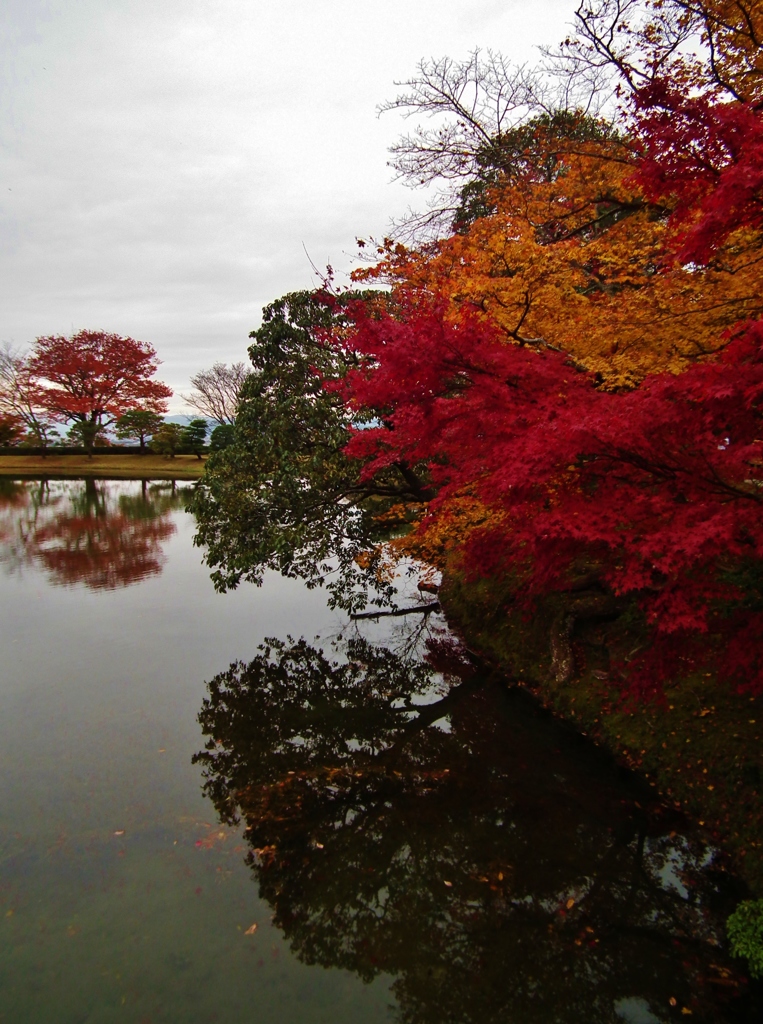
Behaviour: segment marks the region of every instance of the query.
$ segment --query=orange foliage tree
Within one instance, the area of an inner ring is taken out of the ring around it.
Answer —
[[[392,293],[447,301],[454,322],[463,308],[474,309],[501,330],[508,343],[567,352],[579,367],[595,372],[609,389],[635,386],[649,373],[664,371],[676,373],[718,351],[725,343],[723,332],[741,320],[758,318],[763,312],[763,295],[759,287],[758,232],[743,227],[734,232],[702,267],[673,260],[674,232],[670,225],[671,197],[648,198],[636,179],[637,141],[618,137],[576,138],[572,132],[556,133],[553,125],[539,123],[532,139],[532,164],[516,173],[507,172],[486,190],[491,209],[448,237],[414,250],[388,243],[381,247],[379,264],[355,272],[356,281],[381,280],[392,286]],[[591,122],[589,135],[607,136],[606,128]]]
[[[278,463],[300,502],[300,541],[314,531],[291,563],[313,581],[317,557],[355,555],[359,569],[383,584],[390,579],[389,557],[409,553],[478,575],[513,580],[522,601],[575,590],[583,579],[605,595],[641,608],[653,658],[640,675],[649,687],[709,658],[737,683],[763,690],[763,652],[760,648],[763,536],[760,526],[763,317],[759,272],[763,223],[763,117],[759,97],[758,12],[744,3],[693,4],[659,0],[602,0],[579,8],[580,33],[565,51],[570,77],[610,71],[621,90],[621,113],[610,123],[576,109],[542,112],[526,88],[519,91],[530,107],[513,127],[495,116],[493,135],[474,122],[479,102],[464,103],[480,65],[423,64],[412,92],[398,102],[430,115],[445,95],[458,129],[412,135],[401,150],[400,169],[430,181],[439,173],[460,185],[449,234],[411,247],[390,242],[379,247],[377,264],[357,271],[355,280],[389,286],[374,303],[366,293],[325,299],[335,319],[314,317],[299,341],[299,392],[317,412],[316,383],[323,385],[320,435],[331,425],[331,460],[342,487],[326,515],[325,457],[317,473],[314,450],[290,449]],[[209,469],[200,520],[219,579],[235,581],[263,563],[254,544],[242,538],[242,512],[257,494],[270,494],[275,476],[259,451],[274,442],[262,415],[240,429],[234,451]],[[385,545],[355,509],[367,513],[416,520],[408,537]],[[384,473],[417,480],[417,488],[387,490],[385,505],[367,500]],[[262,510],[276,552],[285,546],[284,515]],[[493,80],[500,69],[493,61],[489,86],[503,113],[519,94]],[[261,390],[264,410],[274,407],[271,384]],[[252,347],[252,357],[273,357],[273,349]],[[276,337],[279,359],[287,352],[283,332]]]

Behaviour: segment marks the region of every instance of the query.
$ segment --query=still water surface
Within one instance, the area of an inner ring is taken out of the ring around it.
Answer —
[[[463,661],[437,618],[359,631],[326,609],[324,595],[278,577],[224,596],[215,594],[192,538],[183,489],[153,482],[3,482],[0,494],[0,779],[0,1022],[215,1022],[468,1024],[564,1022],[744,1021],[757,1019],[751,995],[723,950],[722,919],[737,891],[712,849],[635,780],[531,704]]]

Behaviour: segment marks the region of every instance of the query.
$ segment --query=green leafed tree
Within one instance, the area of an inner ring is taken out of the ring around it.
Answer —
[[[89,455],[96,445],[104,445],[110,443],[103,427],[98,423],[87,420],[76,420],[67,431],[67,437],[72,444],[79,445],[85,448]]]
[[[355,610],[365,605],[371,589],[378,604],[390,603],[394,592],[391,583],[380,577],[378,561],[366,554],[380,534],[376,515],[393,505],[427,496],[426,485],[412,468],[396,463],[365,481],[362,461],[345,455],[351,427],[360,425],[336,391],[325,385],[340,381],[357,360],[352,353],[323,343],[327,329],[340,330],[346,319],[347,295],[328,303],[314,293],[303,291],[286,295],[264,308],[262,326],[251,333],[251,369],[242,390],[233,444],[212,455],[191,506],[197,518],[196,544],[203,546],[216,588],[222,591],[235,587],[244,579],[260,584],[267,569],[305,580],[308,586],[328,585],[331,605]],[[368,293],[368,301],[383,301],[379,293]]]
[[[142,454],[145,450],[147,439],[159,431],[164,422],[163,418],[160,414],[148,409],[132,409],[120,416],[116,424],[116,436],[121,440],[137,440]]]
[[[206,438],[208,429],[208,425],[206,419],[196,418],[183,428],[182,435],[182,447],[185,452],[195,454],[200,460],[206,443]]]
[[[168,458],[174,458],[183,445],[183,428],[180,424],[174,423],[163,423],[153,436],[151,443],[152,448],[158,453]]]
[[[233,444],[235,436],[235,427],[230,424],[220,424],[211,431],[209,447],[211,453],[221,451]]]
[[[730,939],[732,952],[736,955],[747,959],[751,975],[755,978],[763,978],[763,899],[743,901],[729,918],[727,924],[727,931]]]

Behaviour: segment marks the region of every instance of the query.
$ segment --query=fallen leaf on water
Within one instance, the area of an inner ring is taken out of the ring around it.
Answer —
[[[566,903],[566,907],[567,909],[571,909],[575,904],[575,900],[573,898],[569,898]]]
[[[444,885],[447,887],[452,887],[453,885],[454,884],[450,881],[444,881]]]
[[[245,930],[244,935],[253,935],[257,931],[258,925],[255,923]]]

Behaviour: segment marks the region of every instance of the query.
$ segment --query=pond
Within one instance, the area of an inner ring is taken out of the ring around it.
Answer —
[[[545,1022],[751,1021],[761,1019],[758,998],[724,950],[723,921],[742,890],[700,834],[582,738],[472,662],[436,614],[358,626],[327,610],[323,594],[277,576],[227,595],[215,594],[193,539],[184,486],[155,482],[0,481],[0,612],[2,616],[0,751],[0,1021],[111,1022],[383,1022],[475,1024]]]

